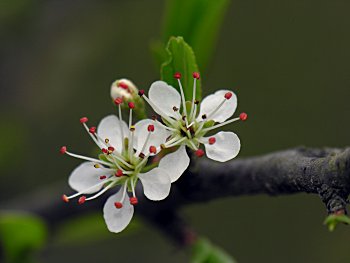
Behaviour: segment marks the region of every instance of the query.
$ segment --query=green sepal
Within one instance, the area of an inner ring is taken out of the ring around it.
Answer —
[[[328,229],[328,230],[332,232],[336,228],[339,223],[350,224],[350,219],[347,215],[343,214],[338,214],[340,215],[334,214],[332,214],[327,216],[324,222],[324,225],[327,225]]]

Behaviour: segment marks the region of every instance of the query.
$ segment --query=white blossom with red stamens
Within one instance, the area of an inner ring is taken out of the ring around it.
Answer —
[[[226,90],[220,90],[211,95],[207,96],[200,104],[196,99],[196,81],[200,78],[199,73],[194,72],[193,75],[194,82],[193,87],[193,97],[191,102],[186,104],[183,89],[181,83],[181,74],[177,72],[174,76],[178,81],[180,93],[173,87],[162,81],[157,81],[152,84],[149,91],[149,97],[146,96],[142,90],[139,93],[150,105],[156,113],[162,117],[163,123],[157,122],[171,133],[164,147],[180,146],[175,152],[167,155],[160,162],[159,167],[167,170],[171,178],[172,182],[176,181],[189,165],[189,158],[186,152],[185,145],[194,150],[197,156],[200,157],[204,155],[204,151],[199,148],[201,143],[204,145],[207,157],[216,161],[224,162],[236,157],[240,149],[240,141],[237,135],[232,132],[225,132],[221,131],[215,134],[205,138],[206,134],[215,129],[239,120],[247,120],[247,113],[241,113],[239,117],[228,120],[235,112],[237,105],[237,97],[232,91]]]
[[[129,126],[122,120],[121,111],[119,107],[119,118],[114,115],[108,116],[101,120],[97,128],[87,126],[88,119],[84,116],[80,121],[90,136],[100,149],[101,153],[98,158],[92,158],[72,153],[64,145],[60,150],[61,154],[66,154],[86,161],[79,165],[71,174],[69,178],[69,185],[78,192],[70,196],[62,195],[63,202],[68,202],[73,198],[79,197],[78,203],[82,204],[101,195],[112,187],[119,186],[119,189],[117,193],[108,198],[103,210],[106,223],[109,230],[116,233],[122,231],[129,223],[133,215],[134,207],[138,202],[135,192],[135,187],[139,179],[143,186],[143,190],[146,197],[151,200],[161,200],[167,197],[169,193],[171,185],[171,180],[167,170],[159,167],[144,172],[149,157],[160,151],[160,145],[164,143],[170,134],[164,127],[153,120],[148,119],[140,121],[134,125],[132,123],[132,111],[135,105],[130,103],[130,111]],[[120,107],[122,101],[118,100],[116,104]],[[131,193],[130,199],[128,192]]]

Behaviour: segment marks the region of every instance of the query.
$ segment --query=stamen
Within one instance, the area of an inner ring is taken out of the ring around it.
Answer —
[[[138,200],[137,197],[130,197],[129,201],[130,199],[130,204],[133,205],[137,205],[138,204]]]
[[[62,200],[67,203],[69,202],[69,200],[67,196],[68,195],[63,194],[62,196]]]
[[[91,127],[90,126],[89,131],[91,134],[95,134],[96,132],[96,127],[92,126],[94,127]]]
[[[119,115],[119,127],[121,132],[122,140],[122,151],[124,151],[124,133],[122,125],[122,115],[121,110],[121,106],[119,103],[118,107]]]
[[[67,197],[67,199],[71,199],[76,197],[89,191],[90,191],[90,190],[105,184],[108,181],[103,181],[101,182],[100,182],[94,185],[87,187],[89,188],[84,189],[81,191],[72,195]]]
[[[195,153],[197,157],[201,157],[204,156],[204,151],[201,149],[197,149],[199,150],[195,151]]]
[[[182,101],[183,110],[183,114],[185,117],[186,128],[188,125],[187,116],[186,103],[183,90],[182,85],[180,79],[178,79],[178,83],[180,88],[180,90]]]
[[[114,102],[116,105],[119,105],[123,103],[123,98],[121,97],[119,97],[115,99]]]
[[[89,135],[100,149],[101,148],[103,147],[102,144],[98,141],[94,135],[96,135],[96,133],[93,133],[89,130],[92,128],[88,129],[90,128],[86,125],[86,122],[82,122],[83,125],[85,129],[88,133]],[[96,130],[94,131],[96,132]]]
[[[123,171],[120,169],[119,168],[115,174],[116,177],[120,177],[123,176]]]
[[[223,105],[227,100],[225,97],[222,102],[209,114],[208,114],[207,118],[210,119]]]
[[[114,204],[117,209],[121,209],[123,206],[121,202],[115,202]]]
[[[128,105],[130,109],[134,109],[135,108],[135,104],[133,102],[129,102]]]
[[[177,145],[186,140],[188,139],[186,137],[182,137],[181,139],[171,144],[165,144],[163,145],[167,148],[173,147]],[[191,142],[191,140],[188,141]]]
[[[240,120],[244,121],[247,120],[248,116],[247,114],[243,112],[243,114],[242,112],[239,116]]]
[[[101,149],[104,154],[108,154],[108,150],[105,148],[103,148]]]
[[[121,81],[116,85],[119,87],[123,89],[128,90],[129,88],[127,84]]]
[[[100,178],[100,180],[103,180],[107,178],[107,176],[105,175],[101,175]]]
[[[233,95],[232,92],[228,92],[224,95],[225,99],[229,100],[232,96]]]
[[[144,94],[146,92],[143,90],[139,90],[138,94],[141,98]]]
[[[214,137],[210,137],[208,140],[209,144],[212,145],[216,142],[216,138]]]
[[[154,132],[154,128],[155,130],[154,125],[150,124],[150,126],[149,124],[147,128],[149,132]]]
[[[202,132],[207,132],[214,129],[218,128],[231,123],[237,121],[241,119],[239,118],[236,118],[229,120],[225,122],[215,125],[214,126],[203,129]]]
[[[84,203],[85,203],[86,199],[86,196],[81,196],[78,200],[78,204],[80,204],[80,205]]]
[[[99,164],[94,164],[95,169],[96,168],[100,168]]]
[[[130,179],[131,189],[132,189],[133,197],[135,197],[136,196],[135,191],[134,183],[133,179]]]
[[[93,158],[87,157],[80,155],[68,152],[66,148],[64,153],[70,156],[81,159],[97,163],[111,167],[112,165],[113,164],[104,161]]]
[[[143,153],[145,149],[147,144],[148,144],[151,134],[151,132],[149,132],[144,143],[142,148],[141,149],[140,153]]]
[[[174,78],[176,79],[180,79],[181,77],[181,73],[177,72],[174,74]]]
[[[80,123],[85,123],[89,120],[88,119],[87,117],[83,117],[81,118],[80,119]]]
[[[157,150],[155,146],[150,146],[149,148],[149,152],[153,154],[156,154],[157,152]]]
[[[108,190],[115,185],[115,182],[111,182],[108,186],[103,189],[93,196],[90,197],[85,199],[84,202],[87,201],[89,201],[96,198],[100,196]]]
[[[60,153],[63,154],[65,154],[67,151],[67,147],[66,146],[62,146],[60,149]]]
[[[196,98],[195,99],[196,95],[196,80],[200,77],[198,72],[194,72],[193,75],[194,80],[193,89],[193,96],[191,105],[190,116],[190,120],[192,120],[193,119],[194,109],[195,102]]]

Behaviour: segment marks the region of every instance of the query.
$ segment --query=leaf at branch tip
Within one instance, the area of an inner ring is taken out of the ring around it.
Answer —
[[[334,231],[334,230],[339,223],[350,224],[350,219],[347,215],[343,214],[332,214],[328,216],[327,217],[324,222],[325,226],[326,224],[330,232]]]
[[[206,239],[202,238],[201,238],[193,245],[192,250],[192,256],[190,262],[191,263],[236,263],[236,262],[233,258],[220,248],[211,244],[211,242]]]
[[[33,215],[21,213],[0,213],[0,243],[2,243],[5,257],[7,262],[11,263],[18,262],[31,262],[32,254],[43,246],[46,240],[47,236],[47,227],[43,221],[38,217]]]
[[[165,42],[170,37],[174,35],[181,35],[191,46],[196,54],[198,63],[201,69],[205,71],[212,56],[220,29],[224,18],[227,11],[230,0],[168,0],[166,4],[166,8],[162,39]]]
[[[194,83],[193,72],[199,72],[194,53],[191,47],[186,43],[182,37],[171,37],[168,42],[166,49],[167,53],[167,58],[164,62],[161,67],[161,79],[178,90],[179,90],[178,80],[174,78],[174,74],[178,72],[181,73],[181,81],[184,91],[185,98],[188,102],[192,100],[193,92],[193,85]],[[199,100],[201,99],[201,81],[200,79],[196,81],[197,85],[196,94],[196,99]]]

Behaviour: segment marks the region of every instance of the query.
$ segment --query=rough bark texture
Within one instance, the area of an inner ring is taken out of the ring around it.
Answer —
[[[327,148],[321,149],[296,148],[251,158],[237,159],[224,163],[214,162],[203,158],[195,161],[195,166],[190,168],[172,187],[170,196],[162,202],[153,202],[144,198],[140,184],[138,185],[137,190],[140,203],[136,209],[138,215],[163,232],[170,238],[180,245],[190,244],[195,239],[195,235],[189,226],[178,216],[178,209],[182,206],[194,203],[204,202],[218,198],[233,196],[262,194],[277,195],[291,194],[305,192],[319,195],[327,209],[328,213],[346,212],[347,199],[350,192],[350,148],[340,149],[333,149]],[[52,194],[43,193],[27,199],[25,204],[22,197],[20,205],[16,202],[7,203],[7,208],[20,208],[34,212],[46,219],[49,225],[53,227],[67,218],[97,209],[101,210],[108,195],[80,206],[72,202],[66,204],[61,201],[56,189],[49,192]],[[0,208],[6,208],[3,204]]]

